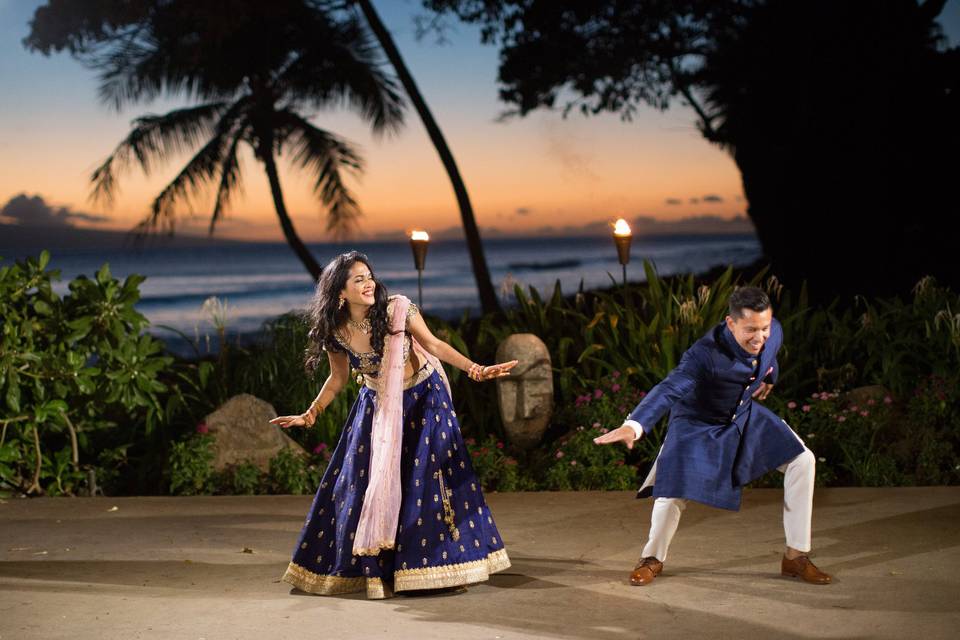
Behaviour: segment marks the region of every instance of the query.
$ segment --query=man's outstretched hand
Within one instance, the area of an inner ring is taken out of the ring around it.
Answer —
[[[628,425],[624,425],[618,428],[598,437],[593,440],[595,444],[602,445],[618,443],[623,443],[628,449],[632,449],[634,442],[637,438],[634,429]]]

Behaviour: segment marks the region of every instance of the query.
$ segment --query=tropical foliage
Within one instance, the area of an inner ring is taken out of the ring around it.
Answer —
[[[629,488],[654,457],[666,433],[664,421],[632,449],[593,446],[591,438],[616,425],[673,366],[687,347],[725,314],[725,298],[739,282],[759,283],[770,292],[786,335],[779,383],[767,403],[788,421],[819,457],[818,483],[868,486],[960,483],[960,325],[960,295],[925,278],[904,298],[838,300],[825,307],[809,307],[805,291],[789,292],[762,271],[743,281],[729,269],[701,280],[692,276],[663,279],[647,264],[648,284],[565,296],[558,285],[546,299],[535,290],[515,289],[515,304],[502,314],[463,319],[455,324],[429,319],[435,333],[478,361],[492,362],[498,343],[511,332],[533,332],[546,342],[553,360],[556,412],[540,446],[529,452],[512,447],[500,424],[494,384],[476,384],[454,370],[450,376],[461,422],[478,476],[488,490]],[[352,382],[311,428],[288,431],[310,454],[307,459],[281,454],[264,473],[246,463],[214,473],[203,417],[233,395],[250,391],[272,403],[279,413],[299,412],[311,401],[327,372],[306,376],[300,365],[306,342],[306,323],[294,313],[267,322],[258,340],[245,346],[222,339],[220,352],[185,360],[164,355],[161,342],[144,333],[147,321],[134,309],[140,277],[117,282],[105,265],[94,278],[78,277],[60,297],[45,255],[0,269],[0,309],[5,319],[0,365],[0,425],[0,490],[30,494],[123,493],[309,493],[326,464],[358,387]],[[780,477],[774,474],[757,485],[776,485]]]

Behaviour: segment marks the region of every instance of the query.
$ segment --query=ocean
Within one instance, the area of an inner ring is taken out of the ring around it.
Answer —
[[[265,320],[307,305],[313,293],[313,281],[285,243],[240,243],[198,247],[150,247],[120,250],[64,249],[53,251],[49,268],[61,269],[60,293],[67,293],[67,281],[80,274],[91,276],[106,262],[116,278],[135,273],[146,276],[137,308],[151,321],[151,332],[162,338],[176,341],[174,329],[190,336],[213,334],[211,319],[200,309],[206,299],[214,295],[227,305],[227,328],[230,333],[248,334],[257,332]],[[582,282],[585,289],[611,286],[611,276],[619,283],[623,275],[611,237],[582,238],[507,238],[485,240],[485,252],[493,282],[506,306],[513,302],[513,282],[549,294],[558,279],[564,292],[575,292]],[[726,235],[722,236],[662,236],[634,239],[627,274],[629,281],[645,281],[642,259],[652,260],[661,275],[706,271],[718,265],[746,266],[762,256],[760,245],[753,235]],[[423,275],[423,306],[426,312],[448,319],[479,311],[479,303],[468,254],[463,241],[431,241]],[[408,242],[359,242],[351,244],[317,244],[309,246],[322,265],[339,253],[354,249],[368,254],[376,274],[391,293],[402,293],[417,302],[417,276]],[[13,252],[4,251],[8,263]]]

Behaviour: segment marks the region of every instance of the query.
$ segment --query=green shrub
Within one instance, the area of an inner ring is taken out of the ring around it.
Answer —
[[[528,490],[536,488],[535,484],[528,478],[521,476],[517,459],[507,454],[504,442],[490,436],[478,445],[474,439],[470,438],[465,441],[471,458],[471,462],[475,473],[484,491],[509,491]]]
[[[300,495],[315,492],[320,482],[320,479],[325,468],[325,463],[317,464],[311,463],[291,449],[283,449],[269,462],[269,477],[271,490],[275,493]]]
[[[246,461],[236,465],[229,465],[217,482],[220,492],[238,495],[252,495],[262,492],[265,479],[264,475],[256,465],[249,461]]]
[[[193,495],[212,494],[215,489],[215,474],[212,465],[215,455],[213,450],[214,438],[210,434],[198,433],[180,442],[173,443],[169,457],[170,491],[171,495]]]
[[[551,463],[545,471],[544,482],[545,488],[552,490],[628,490],[637,488],[637,468],[627,463],[627,449],[621,446],[598,446],[592,440],[609,431],[597,422],[588,427],[580,426],[556,443],[556,449],[549,457]]]
[[[84,476],[82,467],[90,464],[117,424],[130,425],[148,437],[168,418],[166,397],[170,391],[162,378],[170,372],[173,359],[162,354],[162,343],[142,333],[148,322],[133,306],[138,301],[141,276],[131,275],[121,283],[112,277],[106,264],[91,279],[81,275],[69,283],[69,293],[62,297],[52,287],[60,272],[47,269],[49,255],[45,250],[40,256],[0,268],[0,315],[4,322],[0,345],[0,475],[0,491],[34,494],[68,495],[77,493]]]

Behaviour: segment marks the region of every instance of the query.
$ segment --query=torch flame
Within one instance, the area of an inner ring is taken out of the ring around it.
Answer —
[[[630,236],[632,232],[629,225],[625,219],[621,218],[615,221],[614,228],[614,234],[618,236]]]
[[[416,241],[429,241],[429,236],[426,231],[418,230],[414,230],[411,234],[410,239]]]

